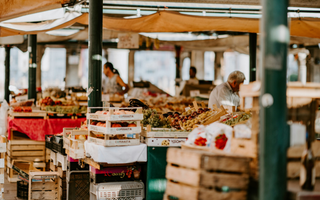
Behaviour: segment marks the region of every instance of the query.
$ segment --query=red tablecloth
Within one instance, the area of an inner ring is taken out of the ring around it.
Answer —
[[[15,119],[8,117],[8,139],[10,140],[11,129],[18,131],[27,135],[30,139],[40,141],[45,141],[45,135],[56,134],[61,133],[63,132],[63,128],[68,127],[72,128],[75,127],[79,127],[81,126],[81,122],[85,121],[86,118],[71,119],[64,118],[52,119],[45,119],[19,118],[15,118]]]

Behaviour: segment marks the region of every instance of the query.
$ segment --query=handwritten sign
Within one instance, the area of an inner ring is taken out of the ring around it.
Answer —
[[[121,49],[138,49],[139,47],[139,34],[131,33],[124,33],[126,34],[121,33],[119,34],[118,35],[118,39],[119,39],[117,47]]]

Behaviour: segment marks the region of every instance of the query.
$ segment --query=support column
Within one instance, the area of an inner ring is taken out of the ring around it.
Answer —
[[[101,94],[102,60],[102,19],[103,15],[102,11],[103,7],[103,0],[93,0],[95,1],[90,1],[89,6],[89,48],[89,56],[88,87],[88,107],[97,107],[101,106]]]
[[[261,50],[262,68],[261,66],[262,80],[260,102],[260,133],[259,140],[260,146],[259,195],[259,200],[281,200],[286,199],[287,187],[287,150],[289,143],[289,131],[287,123],[286,85],[287,53],[288,44],[290,37],[288,26],[287,14],[288,0],[262,0],[262,6],[261,35]]]
[[[29,61],[29,70],[28,93],[28,99],[35,99],[35,103],[37,99],[36,92],[36,77],[37,59],[37,35],[29,35],[28,40]]]
[[[5,45],[5,78],[4,91],[5,95],[4,98],[9,104],[9,98],[10,92],[9,88],[10,84],[10,52],[11,48],[8,44],[6,47]]]
[[[221,72],[221,61],[223,58],[223,53],[225,52],[215,52],[214,70],[214,77],[215,75],[214,79],[215,81],[219,80],[223,81],[223,78]]]
[[[135,52],[136,51],[130,50],[129,54],[128,65],[128,84],[132,87],[134,86],[132,85],[131,85],[134,80],[134,56]]]
[[[249,33],[249,45],[250,63],[250,82],[256,81],[256,68],[257,58],[256,54],[257,42],[257,34],[255,33]]]
[[[176,79],[180,79],[181,77],[181,55],[182,47],[180,46],[175,46],[176,56]]]

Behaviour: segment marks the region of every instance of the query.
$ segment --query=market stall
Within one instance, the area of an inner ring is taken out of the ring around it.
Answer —
[[[259,157],[259,147],[258,138],[263,139],[265,135],[260,133],[259,106],[260,85],[256,83],[241,87],[242,102],[240,111],[233,107],[209,105],[212,109],[204,102],[182,97],[169,97],[165,95],[151,95],[142,98],[124,101],[123,97],[109,96],[105,99],[101,92],[101,60],[102,27],[118,31],[139,32],[178,32],[211,30],[226,31],[259,32],[259,19],[192,16],[170,11],[162,10],[148,16],[126,19],[103,16],[100,5],[91,1],[89,14],[73,12],[66,13],[63,18],[49,25],[45,22],[34,24],[0,24],[2,31],[0,35],[5,36],[20,34],[33,34],[70,26],[76,23],[88,25],[91,32],[89,49],[89,80],[88,91],[80,96],[75,95],[70,98],[78,100],[78,105],[60,105],[63,103],[46,97],[40,101],[41,111],[18,106],[9,111],[8,126],[8,171],[10,180],[23,180],[18,183],[18,196],[36,199],[48,199],[52,197],[56,199],[102,199],[108,197],[138,199],[159,199],[177,197],[181,199],[208,199],[213,196],[223,199],[248,199],[250,195],[249,189],[257,193],[257,188],[250,185],[257,184],[259,177],[259,159],[265,159],[265,154]],[[314,103],[318,97],[318,86],[295,88],[288,86],[288,104],[281,100],[281,107],[275,95],[275,102],[279,109],[285,109],[286,105],[305,105],[305,101],[294,103],[298,96],[305,95]],[[308,31],[310,27],[314,30],[318,29],[319,20],[299,16],[291,19],[291,35],[319,37],[314,31]],[[305,146],[289,148],[288,158],[292,160],[287,164],[282,160],[281,164],[288,165],[288,178],[299,178],[300,158]],[[267,109],[274,103],[272,97],[266,95],[263,99],[263,109]],[[282,140],[283,144],[275,147],[282,147],[280,154],[286,153],[286,140]],[[318,142],[313,142],[315,157],[319,156]],[[314,141],[314,127],[312,122],[308,129]],[[31,140],[19,140],[20,133],[27,135]],[[90,106],[81,112],[80,102]],[[280,116],[284,127],[286,115],[284,111]],[[190,89],[186,88],[183,92],[186,96],[190,96]],[[34,188],[37,182],[41,182],[43,188]],[[308,108],[313,112],[318,108],[314,105]],[[303,130],[304,139],[299,138],[298,143],[305,143]],[[315,193],[309,192],[308,196],[317,197]],[[277,64],[281,59],[270,59]],[[309,122],[316,120],[312,114]],[[305,195],[293,192],[294,196]],[[41,172],[51,169],[52,173]],[[100,101],[108,101],[108,106]],[[315,169],[320,167],[316,162]],[[112,105],[115,101],[119,105]],[[266,145],[270,150],[271,146]],[[37,117],[42,119],[32,119]]]

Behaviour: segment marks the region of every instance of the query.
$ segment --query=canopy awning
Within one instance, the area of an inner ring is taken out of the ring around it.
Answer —
[[[103,28],[111,30],[129,32],[187,32],[210,31],[229,31],[240,32],[259,33],[259,19],[245,18],[208,17],[204,16],[194,16],[181,14],[177,12],[165,11],[160,11],[154,14],[137,18],[128,19],[104,16],[103,19]],[[56,20],[39,23],[0,23],[0,36],[2,37],[16,35],[35,34],[63,28],[70,26],[77,23],[88,25],[88,14],[86,13],[81,14],[76,12],[69,13],[66,13],[64,18]],[[300,17],[302,18],[291,18],[290,27],[290,32],[291,36],[307,37],[316,38],[320,38],[320,18]]]
[[[103,23],[103,27],[112,30],[136,32],[185,32],[208,31],[231,31],[240,32],[259,33],[259,19],[245,18],[208,17],[194,16],[181,14],[176,12],[166,11],[160,11],[160,12],[147,16],[131,19],[117,18],[104,16]],[[291,18],[290,33],[293,36],[320,38],[320,18]]]
[[[4,0],[0,1],[0,22],[3,21],[13,18],[14,18],[34,13],[53,9],[57,8],[61,8],[61,5],[66,3],[70,1],[68,0],[5,0],[7,1]]]

